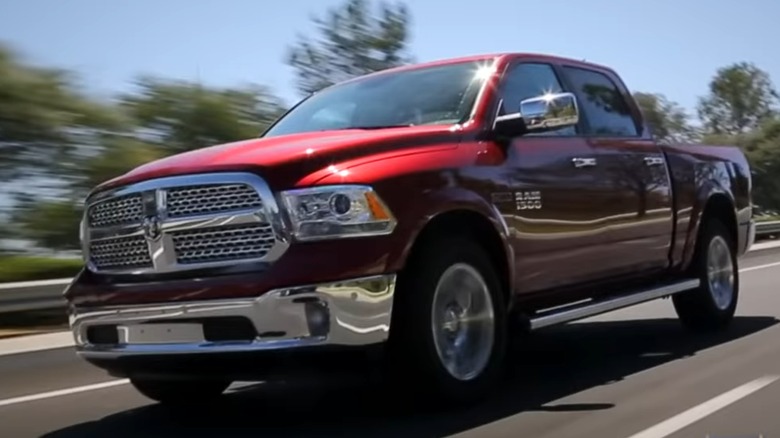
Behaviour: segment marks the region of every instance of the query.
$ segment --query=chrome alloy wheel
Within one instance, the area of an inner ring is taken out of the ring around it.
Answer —
[[[452,377],[462,381],[472,380],[480,375],[488,365],[495,342],[495,318],[492,299],[488,286],[480,273],[469,264],[460,263],[450,266],[441,276],[435,289],[432,311],[432,328],[435,346],[440,361]]]
[[[732,302],[734,293],[734,270],[731,250],[728,244],[724,238],[720,236],[716,236],[709,244],[707,266],[707,276],[709,285],[709,289],[715,304],[720,310],[724,310],[730,306]]]

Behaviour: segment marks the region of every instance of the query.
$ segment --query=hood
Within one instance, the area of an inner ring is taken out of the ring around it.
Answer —
[[[429,147],[454,147],[461,136],[460,130],[448,126],[420,126],[371,130],[348,130],[312,132],[275,137],[251,139],[190,151],[154,161],[136,168],[126,174],[100,185],[96,191],[147,179],[193,173],[252,169],[262,171],[266,179],[283,171],[289,179],[301,178],[309,173],[339,162],[373,154],[397,150],[402,155],[412,148]]]

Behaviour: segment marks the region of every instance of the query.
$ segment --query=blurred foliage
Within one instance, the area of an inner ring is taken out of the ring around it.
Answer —
[[[663,94],[653,93],[635,92],[633,96],[641,110],[645,119],[649,125],[657,141],[664,143],[680,143],[693,142],[698,138],[699,134],[698,130],[691,125],[689,117],[683,108],[676,103],[667,99]]]
[[[751,63],[741,62],[718,69],[714,77],[709,84],[709,95],[701,98],[698,107],[699,116],[708,132],[715,134],[729,134],[733,135],[745,133],[750,130],[756,129],[765,121],[777,115],[775,107],[778,100],[778,95],[768,74]]]
[[[177,153],[258,136],[284,112],[284,104],[264,87],[254,86],[231,89],[210,88],[194,83],[143,77],[138,82],[139,92],[122,97],[120,105],[126,113],[132,116],[139,134],[156,145],[166,154]]]
[[[84,133],[95,130],[111,129],[117,121],[112,117],[112,112],[99,103],[90,100],[77,91],[69,73],[56,69],[35,67],[27,64],[16,54],[7,48],[0,46],[0,181],[6,182],[22,176],[57,176],[59,170],[57,166],[76,146]]]
[[[362,75],[409,63],[413,60],[407,53],[407,41],[409,37],[410,15],[405,5],[401,4],[392,5],[380,4],[378,17],[372,16],[369,2],[365,0],[347,0],[342,6],[328,10],[324,17],[313,18],[319,37],[316,41],[306,37],[298,37],[298,41],[290,48],[287,63],[294,68],[298,90],[304,95],[318,91],[330,85]]]
[[[117,177],[136,167],[163,157],[166,151],[158,146],[129,136],[112,136],[104,139],[103,145],[104,149],[100,154],[83,158],[78,167],[82,177],[75,181],[72,187],[74,191],[73,197],[77,199],[84,199],[90,190],[104,182]]]
[[[707,144],[720,145],[738,145],[745,153],[751,165],[753,184],[753,200],[755,204],[765,209],[780,210],[780,118],[768,119],[755,130],[735,135],[723,134],[708,134],[701,140]]]
[[[36,243],[39,247],[60,250],[78,250],[80,246],[78,236],[82,210],[79,204],[69,199],[49,201],[41,202],[37,200],[30,202],[25,202],[23,207],[17,209],[17,215],[14,220],[18,225],[18,231],[26,238]]]
[[[75,276],[83,266],[83,261],[79,258],[55,258],[23,256],[6,256],[0,258],[0,283],[9,282],[30,281],[52,279],[67,278]]]

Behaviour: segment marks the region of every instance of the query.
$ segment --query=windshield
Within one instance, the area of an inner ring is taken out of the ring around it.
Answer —
[[[490,64],[485,61],[475,61],[422,68],[384,74],[334,86],[313,95],[299,104],[265,133],[263,137],[269,137],[314,131],[348,129],[378,129],[386,127],[434,124],[448,124],[461,123],[467,120],[483,83],[490,71]]]

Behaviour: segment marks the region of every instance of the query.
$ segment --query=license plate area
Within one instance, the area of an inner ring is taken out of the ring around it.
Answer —
[[[206,341],[202,324],[192,323],[181,323],[161,324],[143,324],[120,326],[118,327],[120,343],[129,344],[155,344],[178,343],[198,343]]]

